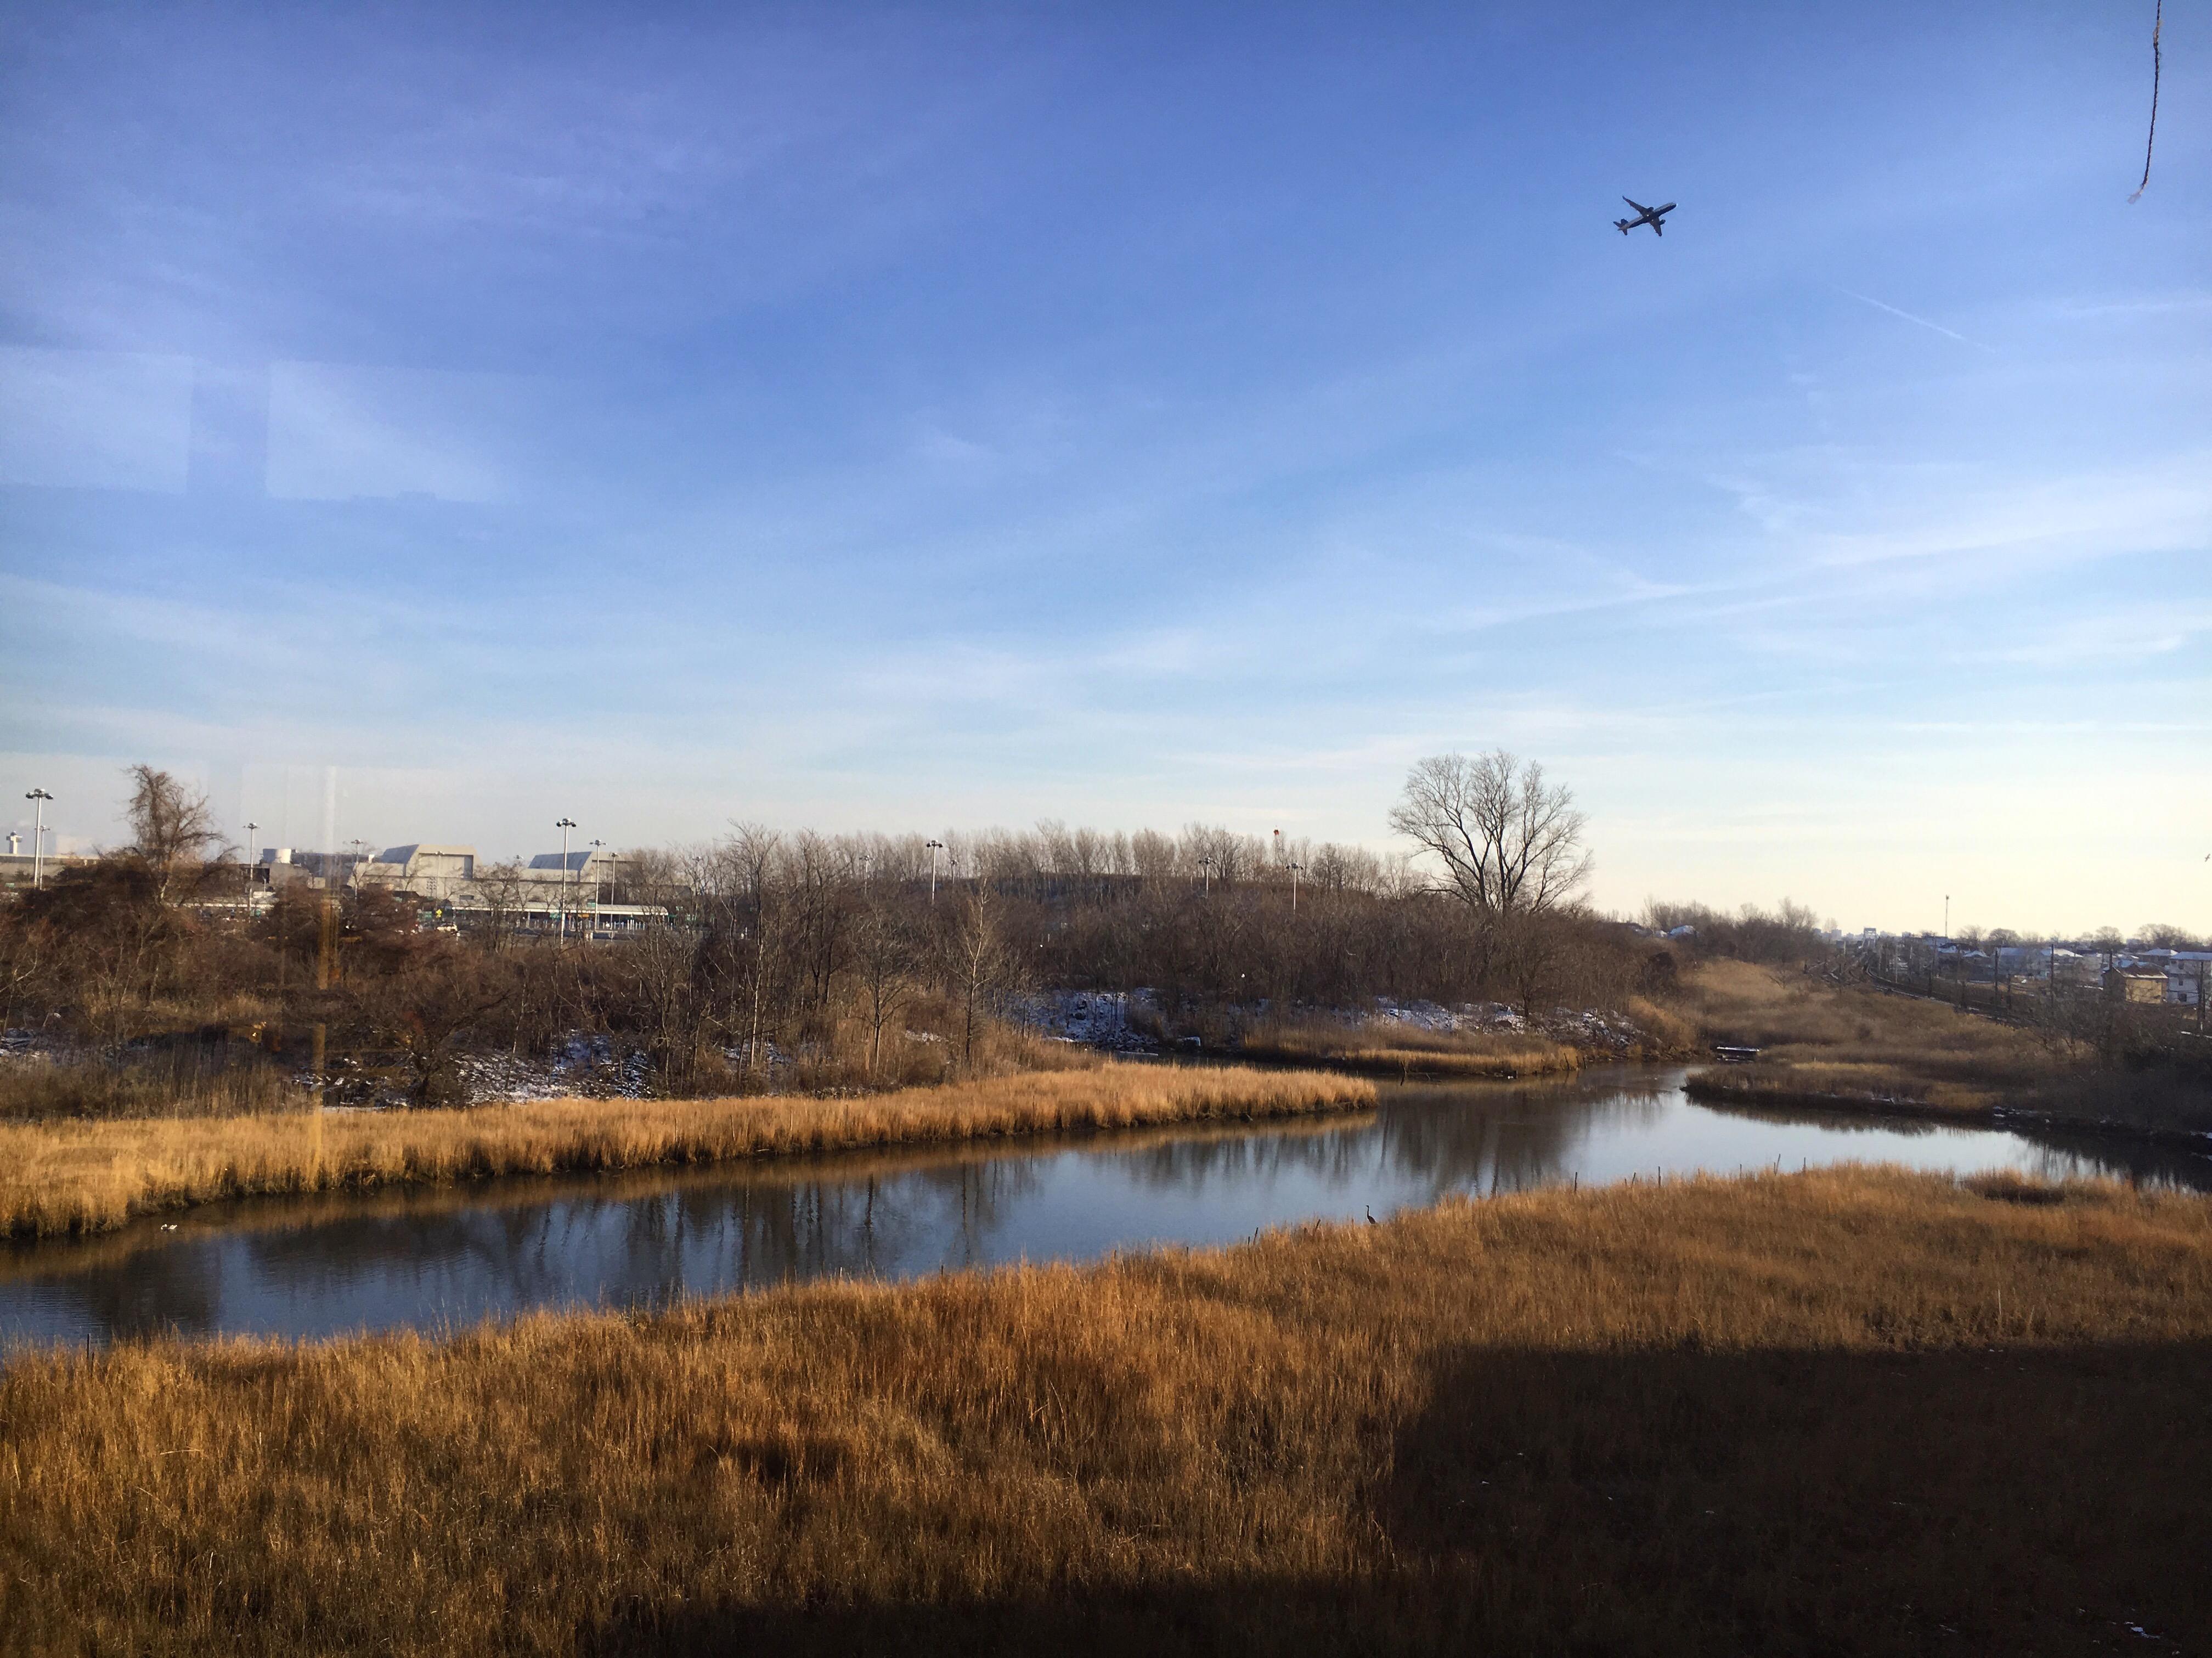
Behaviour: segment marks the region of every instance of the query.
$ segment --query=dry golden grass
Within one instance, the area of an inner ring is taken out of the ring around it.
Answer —
[[[1577,1048],[1546,1039],[1515,1034],[1432,1032],[1414,1026],[1285,1021],[1259,1023],[1244,1034],[1238,1050],[1242,1056],[1276,1062],[1310,1063],[1389,1077],[1500,1078],[1572,1072],[1583,1060]]]
[[[1778,1063],[1763,1058],[1757,1062],[1715,1067],[1694,1074],[1686,1086],[1692,1096],[1710,1102],[1780,1106],[1802,1105],[1831,1108],[1875,1107],[1888,1110],[1974,1121],[1987,1120],[2002,1098],[1996,1090],[1928,1079],[1893,1064],[1854,1061],[1804,1061]]]
[[[2186,1651],[2212,1637],[2212,1589],[2200,1567],[2212,1472],[2202,1381],[2212,1359],[2212,1205],[2108,1187],[1968,1190],[1938,1176],[1844,1170],[1499,1198],[1364,1226],[1277,1234],[1237,1249],[874,1286],[811,1286],[651,1316],[544,1316],[453,1339],[135,1345],[98,1355],[19,1355],[0,1376],[0,1647],[30,1653],[1155,1652],[1877,1653],[2158,1650],[2123,1631],[2135,1622]]]
[[[1208,1119],[1273,1117],[1374,1104],[1371,1083],[1318,1073],[1116,1064],[831,1101],[775,1097],[678,1101],[567,1100],[440,1111],[303,1114],[214,1120],[140,1120],[0,1125],[0,1236],[97,1230],[158,1209],[250,1195],[581,1169],[613,1169],[923,1141],[947,1141]]]
[[[2038,1113],[2061,1125],[2121,1126],[2148,1133],[2212,1131],[2212,1094],[2182,1078],[2096,1068],[2087,1058],[2063,1059],[2028,1030],[1962,1012],[1946,1004],[1833,985],[1740,962],[1703,963],[1688,978],[1685,1000],[1710,1041],[1747,1044],[1763,1050],[1753,1066],[1710,1069],[1692,1079],[1691,1092],[1710,1101],[1908,1111],[1941,1116],[1983,1116],[1999,1107]]]

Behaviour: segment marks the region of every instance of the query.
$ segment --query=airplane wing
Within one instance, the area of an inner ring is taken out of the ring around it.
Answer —
[[[1656,235],[1663,235],[1663,222],[1655,217],[1650,222]]]
[[[1622,199],[1639,214],[1649,216],[1651,210],[1643,204],[1636,203],[1633,199],[1624,196]]]

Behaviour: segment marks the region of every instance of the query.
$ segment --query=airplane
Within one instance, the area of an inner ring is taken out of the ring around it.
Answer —
[[[1665,215],[1674,210],[1676,203],[1671,202],[1656,208],[1647,207],[1624,196],[1623,200],[1637,210],[1639,216],[1634,219],[1619,219],[1614,222],[1616,228],[1626,236],[1632,229],[1648,224],[1653,228],[1656,235],[1663,235],[1662,222]]]

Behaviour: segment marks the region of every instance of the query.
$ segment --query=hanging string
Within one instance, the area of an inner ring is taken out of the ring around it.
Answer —
[[[2151,168],[2152,149],[2154,143],[2155,126],[2160,69],[2160,34],[2162,28],[2162,0],[2157,0],[2153,40],[2154,61],[2154,86],[2149,128],[2146,149],[2146,163],[2142,182],[2128,200],[2131,203],[2139,199],[2147,187]]]

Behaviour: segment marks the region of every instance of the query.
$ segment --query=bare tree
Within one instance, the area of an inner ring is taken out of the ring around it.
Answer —
[[[963,1065],[972,1066],[978,1016],[1012,981],[1013,969],[1012,954],[1007,945],[996,905],[987,885],[980,884],[970,889],[963,913],[945,948],[948,978],[961,1003],[963,1013]]]
[[[1581,845],[1585,822],[1566,786],[1547,784],[1541,766],[1501,750],[1474,757],[1455,753],[1425,758],[1413,768],[1389,817],[1390,826],[1443,861],[1452,890],[1480,918],[1496,920],[1543,914],[1569,904],[1588,878],[1593,862]]]
[[[737,870],[737,884],[750,908],[750,958],[746,976],[747,1017],[746,1064],[749,1070],[764,1073],[767,1068],[763,1034],[773,944],[776,942],[783,919],[774,878],[780,855],[781,836],[763,826],[751,823],[732,823],[733,835],[725,843],[722,855]]]
[[[473,884],[482,907],[481,936],[488,950],[496,953],[509,949],[528,902],[524,893],[525,878],[519,860],[513,859],[478,866]]]
[[[197,882],[206,863],[225,851],[206,797],[191,793],[185,784],[167,773],[142,763],[126,769],[133,790],[126,809],[137,855],[155,876],[156,901],[165,907],[177,902]]]
[[[853,967],[870,1030],[867,1074],[872,1081],[878,1072],[884,1030],[890,1021],[905,1007],[917,990],[915,943],[904,919],[881,894],[872,894],[849,928]]]

